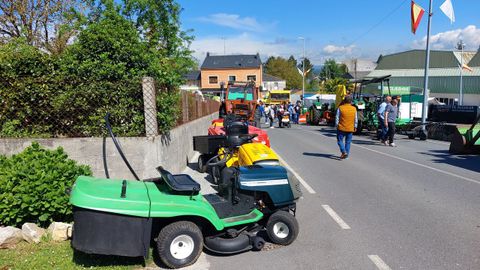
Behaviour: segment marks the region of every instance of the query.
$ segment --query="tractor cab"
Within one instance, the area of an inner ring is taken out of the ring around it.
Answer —
[[[252,122],[254,119],[254,113],[256,108],[258,96],[258,89],[255,85],[255,82],[232,82],[228,84],[226,92],[225,105],[227,114],[233,114],[239,117],[243,120]]]

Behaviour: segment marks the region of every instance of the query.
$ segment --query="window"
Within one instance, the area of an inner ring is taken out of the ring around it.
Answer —
[[[274,82],[274,89],[278,89],[278,82]]]
[[[218,82],[218,77],[216,76],[209,76],[209,84],[217,84]]]
[[[230,76],[229,77],[228,81],[231,82],[235,82],[236,80],[236,76],[232,75]]]
[[[247,77],[247,81],[256,81],[256,75],[248,75]]]

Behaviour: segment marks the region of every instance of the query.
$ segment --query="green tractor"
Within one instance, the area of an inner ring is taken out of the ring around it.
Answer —
[[[76,250],[91,254],[96,254],[138,257],[147,257],[151,243],[154,247],[154,251],[165,265],[171,268],[178,268],[193,264],[198,258],[204,248],[218,254],[233,254],[250,250],[260,250],[266,241],[257,232],[265,231],[271,242],[282,245],[290,245],[296,238],[300,229],[295,218],[297,200],[300,196],[298,183],[285,168],[279,165],[258,165],[228,168],[221,171],[217,194],[200,195],[200,185],[187,174],[174,175],[161,167],[156,168],[160,176],[154,178],[140,180],[123,153],[119,143],[113,132],[107,115],[105,119],[107,129],[120,155],[136,180],[110,179],[105,154],[105,139],[103,149],[106,178],[83,176],[78,177],[70,192],[70,202],[73,206],[74,222],[72,240],[72,247]],[[252,135],[231,133],[228,137],[216,138],[226,141],[233,141],[240,145],[251,142]]]
[[[335,104],[323,103],[320,101],[318,97],[317,96],[317,100],[313,102],[311,106],[307,109],[306,119],[306,123],[309,125],[318,125],[322,122],[325,122],[327,124],[333,124],[334,122],[334,117],[331,116],[333,116],[332,111],[335,111]]]

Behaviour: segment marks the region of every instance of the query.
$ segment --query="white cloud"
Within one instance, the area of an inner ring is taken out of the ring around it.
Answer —
[[[443,50],[453,50],[460,39],[462,39],[466,45],[467,50],[473,51],[478,49],[480,45],[480,28],[478,28],[474,25],[470,25],[466,27],[467,28],[443,32],[436,34],[430,37],[430,40],[432,49]],[[426,35],[423,39],[414,41],[411,47],[417,49],[425,49],[426,45]]]
[[[259,23],[255,18],[249,17],[243,17],[243,18],[236,14],[218,13],[216,14],[212,14],[207,17],[202,17],[198,19],[199,21],[206,22],[235,29],[244,31],[261,32],[265,31],[274,25],[274,23],[267,24],[265,23]]]
[[[247,33],[243,33],[243,34],[225,39],[225,50],[226,54],[254,54],[259,53],[263,60],[265,60],[271,56],[280,56],[286,58],[292,55],[296,58],[300,58],[304,47],[299,42],[298,45],[286,43],[278,43],[257,38]],[[193,41],[191,47],[194,51],[194,57],[198,59],[201,63],[204,59],[207,52],[218,55],[222,55],[224,52],[224,40],[218,37],[208,37],[206,38],[200,38]]]
[[[259,53],[264,62],[270,56],[287,58],[293,55],[299,62],[303,56],[303,42],[298,39],[288,39],[288,42],[278,42],[279,39],[266,40],[266,39],[245,32],[239,35],[225,38],[225,54],[254,54]],[[326,46],[322,49],[318,50],[320,46],[307,41],[306,48],[306,56],[313,64],[318,65],[322,64],[328,59],[335,59],[340,61],[354,57],[359,57],[377,60],[379,53],[376,49],[373,53],[371,57],[360,53],[364,51],[353,45],[346,47],[330,45]],[[219,37],[204,37],[195,39],[191,45],[191,49],[194,50],[194,56],[201,64],[205,58],[207,51],[214,55],[224,55],[224,40]]]
[[[331,45],[331,44],[324,47],[323,50],[324,53],[330,55],[348,55],[352,54],[353,50],[355,47],[355,45],[345,46],[341,46]]]

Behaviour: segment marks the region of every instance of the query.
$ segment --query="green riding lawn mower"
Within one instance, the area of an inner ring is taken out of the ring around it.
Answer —
[[[70,201],[73,206],[74,219],[72,245],[74,249],[85,253],[137,257],[148,257],[149,247],[154,246],[154,255],[170,268],[178,268],[193,264],[199,257],[203,249],[219,254],[233,254],[250,250],[261,250],[265,242],[261,236],[265,232],[271,242],[282,245],[289,245],[295,240],[299,232],[299,226],[295,218],[296,202],[300,195],[286,169],[279,165],[259,165],[232,167],[226,167],[221,171],[217,194],[200,195],[200,185],[187,174],[173,174],[161,167],[156,168],[160,176],[154,178],[140,180],[126,158],[116,137],[112,131],[108,115],[104,118],[108,132],[120,155],[136,180],[110,179],[105,154],[105,139],[103,147],[106,178],[99,178],[84,176],[78,177],[70,192]],[[237,134],[231,134],[223,140],[241,144],[250,142],[252,136]]]

